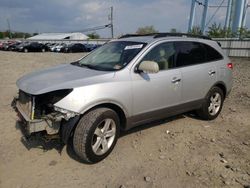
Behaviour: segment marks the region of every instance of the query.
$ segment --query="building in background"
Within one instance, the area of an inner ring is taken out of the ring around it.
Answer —
[[[78,40],[85,40],[89,38],[89,37],[82,33],[44,33],[40,34],[33,36],[27,39],[36,40],[61,40],[65,39]]]

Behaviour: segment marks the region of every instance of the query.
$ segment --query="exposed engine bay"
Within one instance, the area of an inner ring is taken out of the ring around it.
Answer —
[[[59,108],[54,106],[54,104],[62,99],[70,93],[73,89],[63,89],[65,90],[60,90],[47,93],[39,95],[31,95],[19,89],[18,97],[13,99],[12,105],[18,113],[19,119],[22,123],[24,127],[25,131],[25,136],[29,136],[33,133],[37,132],[46,131],[48,135],[53,135],[58,133],[61,125],[62,120],[67,121],[78,114],[74,112],[70,112],[67,110]]]

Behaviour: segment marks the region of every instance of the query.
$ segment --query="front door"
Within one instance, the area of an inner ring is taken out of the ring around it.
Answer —
[[[158,63],[160,70],[158,73],[136,73],[133,71],[131,72],[132,82],[133,104],[133,113],[132,124],[141,124],[144,122],[161,118],[166,117],[168,113],[168,111],[179,104],[181,99],[181,92],[182,80],[181,73],[179,69],[174,69],[175,50],[172,42],[166,42],[155,46],[151,48],[145,56],[140,60],[138,64],[143,61],[154,61]]]

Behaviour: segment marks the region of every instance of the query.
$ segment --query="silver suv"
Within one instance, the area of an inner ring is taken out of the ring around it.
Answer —
[[[139,125],[182,113],[195,110],[200,118],[207,120],[215,119],[219,115],[225,98],[230,92],[232,85],[232,70],[233,66],[229,59],[225,56],[217,42],[203,36],[193,36],[186,34],[178,34],[161,33],[144,36],[138,35],[126,35],[116,40],[111,41],[79,60],[69,64],[64,64],[51,68],[32,73],[24,76],[16,82],[19,89],[19,96],[13,101],[13,105],[17,112],[26,137],[39,134],[46,137],[58,135],[66,145],[72,137],[74,151],[85,162],[94,163],[100,161],[110,154],[116,143],[120,130],[127,130]]]

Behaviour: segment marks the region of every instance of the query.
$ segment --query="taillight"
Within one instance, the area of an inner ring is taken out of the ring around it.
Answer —
[[[229,69],[233,69],[233,63],[228,63],[227,66]]]

